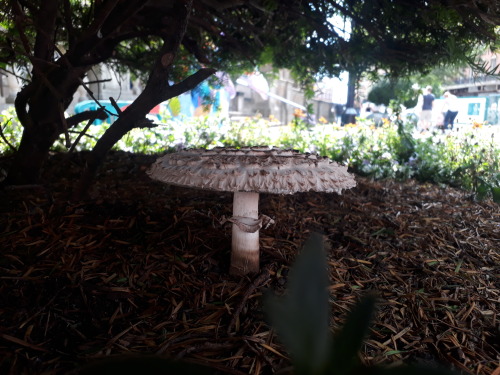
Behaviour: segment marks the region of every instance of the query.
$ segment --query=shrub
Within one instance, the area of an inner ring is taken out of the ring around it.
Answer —
[[[415,122],[401,120],[395,115],[393,121],[385,120],[379,128],[371,121],[359,119],[357,124],[348,124],[343,127],[334,124],[312,125],[302,116],[297,115],[289,125],[279,126],[273,118],[265,119],[259,116],[238,121],[231,121],[221,114],[195,118],[175,119],[164,113],[156,127],[132,130],[115,145],[114,149],[132,152],[153,154],[183,148],[210,148],[218,146],[228,146],[237,147],[263,145],[297,149],[302,152],[314,152],[348,166],[355,173],[377,179],[391,178],[404,179],[414,178],[420,181],[451,185],[471,192],[472,196],[478,199],[490,197],[500,203],[500,149],[494,137],[493,127],[475,123],[448,134],[437,131],[423,136],[415,132]],[[1,130],[0,153],[12,152],[18,145],[22,129],[13,110],[2,111],[0,118]],[[91,125],[73,148],[77,151],[90,150],[109,125]],[[86,127],[83,123],[70,130],[70,136],[74,141]],[[53,147],[57,150],[65,150],[63,135]]]
[[[16,115],[14,107],[9,107],[0,113],[0,153],[5,154],[15,152],[19,146],[20,141],[22,134],[23,129]]]

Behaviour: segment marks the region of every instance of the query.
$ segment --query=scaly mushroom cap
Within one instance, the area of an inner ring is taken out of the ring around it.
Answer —
[[[151,178],[170,184],[220,191],[288,194],[311,191],[324,192],[337,192],[354,187],[356,183],[353,176],[347,172],[347,167],[338,164],[325,157],[319,157],[313,154],[303,154],[293,150],[283,150],[278,148],[258,147],[249,147],[240,149],[219,147],[211,150],[197,149],[190,149],[166,155],[158,159],[147,172]]]

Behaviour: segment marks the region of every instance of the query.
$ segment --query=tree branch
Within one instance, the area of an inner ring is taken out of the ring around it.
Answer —
[[[82,122],[91,119],[95,120],[96,119],[105,120],[107,117],[107,115],[103,108],[100,108],[96,110],[87,111],[76,114],[67,118],[66,120],[69,128],[73,127]]]
[[[101,110],[100,109],[96,111],[88,111],[83,113],[87,113],[91,114],[85,127],[84,128],[78,135],[74,142],[71,146],[68,151],[68,153],[72,153],[76,147],[82,137],[84,136],[91,125],[97,118],[101,118],[103,121],[106,117],[105,113]],[[104,115],[104,118],[98,116],[101,116]],[[74,117],[77,115],[73,116]]]
[[[164,101],[195,87],[216,71],[208,68],[201,69],[178,84],[170,86],[168,82],[168,75],[170,67],[173,62],[186,30],[191,10],[192,0],[183,9],[184,16],[179,25],[177,34],[172,38],[166,39],[144,90],[139,96],[118,118],[106,131],[98,141],[88,157],[86,166],[73,194],[73,199],[81,199],[87,192],[94,179],[99,166],[109,150],[128,132],[134,128],[144,126],[144,117],[154,106]]]
[[[105,1],[105,6],[101,7],[98,14],[92,24],[74,45],[67,55],[69,60],[75,65],[86,55],[100,54],[104,51],[112,52],[105,48],[100,48],[104,45],[107,45],[108,39],[118,39],[113,34],[131,18],[135,16],[148,2],[141,0],[133,1],[129,0],[125,2],[118,0]],[[103,60],[110,56],[105,55]],[[125,4],[122,8],[118,6]],[[91,50],[95,53],[90,54]]]
[[[3,132],[3,129],[1,125],[0,127],[0,136],[2,139],[8,146],[14,152],[18,150],[8,141],[8,140],[5,136]],[[9,119],[6,123],[5,125],[6,127],[11,120],[11,119]]]
[[[31,50],[29,41],[26,36],[23,24],[21,23],[21,19],[24,19],[26,17],[17,1],[12,1],[12,7],[14,15],[14,22],[19,33],[20,39],[26,53],[27,57],[31,59],[32,53],[31,55]]]
[[[68,45],[70,49],[71,49],[74,43],[75,37],[76,39],[75,30],[72,21],[72,13],[70,0],[63,0],[63,4],[64,16],[65,27],[67,31],[68,41]]]
[[[27,112],[27,107],[28,101],[31,96],[35,90],[33,83],[30,83],[22,88],[17,95],[14,101],[14,104],[18,118],[21,123],[25,129],[31,129],[33,124]]]
[[[34,46],[34,57],[46,61],[53,61],[54,57],[53,38],[54,38],[57,15],[58,1],[56,0],[45,0],[41,3],[40,8],[36,14],[34,21],[36,29],[36,38]]]
[[[81,37],[81,41],[89,41],[97,36],[105,22],[115,8],[120,2],[120,0],[108,0],[100,7],[99,12],[95,17],[93,21],[82,35]]]
[[[192,75],[188,77],[182,81],[169,87],[168,94],[159,102],[162,102],[172,98],[180,95],[187,91],[189,91],[193,89],[216,72],[216,69],[210,68],[202,68]]]
[[[186,49],[195,56],[196,59],[201,63],[206,64],[210,64],[210,61],[206,56],[195,40],[187,38],[183,38],[183,44]]]

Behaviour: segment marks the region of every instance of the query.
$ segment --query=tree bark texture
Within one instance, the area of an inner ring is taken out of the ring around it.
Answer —
[[[80,85],[86,73],[92,66],[100,63],[110,57],[116,45],[121,41],[121,37],[114,34],[121,24],[125,23],[148,3],[142,0],[131,0],[127,2],[116,0],[107,1],[103,6],[98,7],[89,28],[83,33],[73,28],[71,22],[71,5],[65,1],[63,12],[68,33],[69,49],[65,54],[58,50],[54,42],[54,34],[58,31],[56,27],[60,0],[43,0],[32,18],[36,33],[34,44],[30,46],[26,33],[27,27],[25,21],[27,17],[21,4],[16,1],[12,1],[12,9],[24,52],[30,60],[32,67],[32,79],[18,94],[15,104],[17,115],[24,129],[20,144],[3,185],[13,185],[38,183],[43,165],[48,156],[50,148],[60,135],[67,131],[67,127],[75,126],[75,122],[67,123],[64,117],[64,111],[70,103],[75,92]],[[59,57],[55,56],[57,50]]]
[[[43,164],[48,156],[49,149],[63,132],[68,131],[65,127],[64,111],[71,101],[73,95],[80,84],[79,78],[82,74],[82,69],[67,70],[61,67],[54,66],[44,72],[38,72],[31,83],[23,87],[16,98],[15,105],[18,117],[24,129],[19,147],[15,155],[4,184],[9,185],[17,185],[38,183]]]
[[[38,10],[39,15],[34,20],[37,32],[36,40],[32,49],[29,44],[23,29],[24,24],[19,21],[18,26],[25,51],[32,64],[32,81],[19,92],[15,105],[19,119],[24,128],[19,148],[16,153],[4,184],[33,184],[38,182],[43,165],[54,142],[72,126],[76,125],[75,121],[66,121],[64,113],[87,71],[94,65],[101,63],[111,56],[115,48],[131,31],[125,25],[148,3],[141,0],[132,0],[125,2],[114,0],[107,1],[96,8],[96,13],[87,30],[82,33],[74,32],[70,24],[66,25],[70,34],[68,51],[64,54],[53,43],[58,5],[58,0],[47,0],[42,2]],[[79,199],[86,193],[97,171],[107,152],[131,129],[144,126],[145,117],[155,105],[193,89],[216,71],[212,69],[204,68],[175,85],[169,85],[169,72],[185,33],[192,8],[192,0],[178,3],[169,10],[177,15],[159,35],[164,42],[145,88],[141,95],[121,114],[116,122],[110,126],[91,152],[73,196]],[[23,9],[14,1],[14,10],[18,16],[16,20],[24,20]],[[69,23],[71,7],[68,3],[64,8],[65,16]],[[121,25],[124,29],[122,35],[115,32]],[[56,51],[60,56],[56,59]]]
[[[175,85],[168,86],[168,77],[160,77],[156,80],[150,79],[144,90],[139,96],[119,117],[107,130],[99,140],[89,155],[82,175],[74,191],[73,200],[79,200],[84,198],[96,175],[98,168],[104,159],[109,150],[127,133],[136,127],[140,127],[147,113],[154,107],[162,102],[195,88],[196,86],[215,72],[213,69],[202,69],[197,72],[183,81]]]

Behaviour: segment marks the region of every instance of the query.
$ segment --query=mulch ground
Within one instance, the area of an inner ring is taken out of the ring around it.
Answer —
[[[438,361],[470,374],[488,375],[500,373],[500,275],[500,207],[489,201],[475,203],[462,192],[449,188],[406,182],[358,180],[358,186],[342,194],[303,193],[291,196],[261,195],[260,211],[276,220],[274,226],[261,230],[262,274],[242,278],[228,275],[231,226],[218,224],[222,216],[231,217],[232,194],[171,187],[149,179],[144,172],[156,157],[123,153],[111,153],[87,201],[71,204],[66,199],[83,160],[81,155],[53,155],[45,172],[45,179],[65,173],[67,179],[43,185],[0,191],[0,337],[0,374],[62,374],[97,358],[125,353],[153,353],[209,366],[224,374],[270,374],[290,365],[287,353],[264,316],[261,296],[267,288],[281,293],[286,289],[288,270],[310,231],[321,231],[327,238],[332,312],[331,329],[341,326],[347,312],[366,291],[377,290],[381,301],[361,357],[368,365]]]

